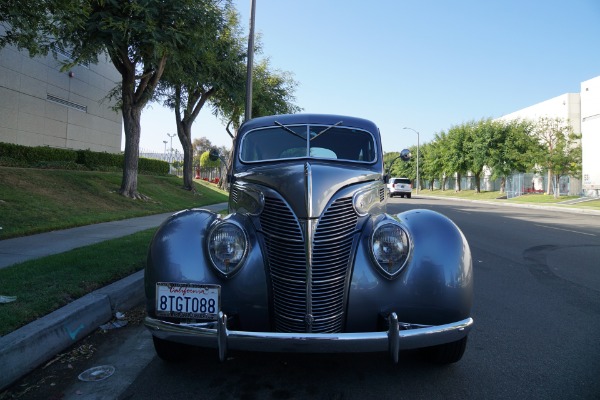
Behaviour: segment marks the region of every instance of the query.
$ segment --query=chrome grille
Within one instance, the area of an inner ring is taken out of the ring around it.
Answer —
[[[344,302],[346,295],[346,282],[348,274],[353,238],[357,222],[357,216],[354,210],[351,197],[338,199],[323,213],[317,225],[313,241],[313,258],[311,268],[311,286],[307,289],[307,278],[308,274],[302,228],[298,220],[290,208],[283,200],[271,197],[265,197],[265,206],[260,219],[267,249],[271,277],[276,330],[283,332],[340,332],[343,326],[344,316]],[[312,318],[307,318],[309,301],[312,309]],[[306,322],[311,319],[310,325]]]

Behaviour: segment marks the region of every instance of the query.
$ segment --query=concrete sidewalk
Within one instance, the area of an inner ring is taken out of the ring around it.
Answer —
[[[23,327],[0,338],[0,392],[22,377],[67,348],[97,329],[101,325],[112,319],[117,311],[123,312],[142,303],[144,299],[143,270],[120,281],[91,293]],[[165,213],[149,216],[104,223],[0,241],[0,268],[33,259],[64,252],[80,247],[129,235],[144,230],[157,227],[174,213]],[[227,202],[200,207],[216,212],[227,208]],[[12,293],[0,293],[0,295],[16,295]]]
[[[159,226],[163,221],[174,213],[166,213],[96,224],[56,231],[4,240],[0,240],[0,268],[34,259],[64,252],[80,247],[97,243],[107,240],[126,236],[144,230]],[[199,207],[217,212],[227,208],[227,202]]]

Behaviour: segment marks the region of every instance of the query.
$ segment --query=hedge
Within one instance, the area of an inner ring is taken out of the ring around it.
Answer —
[[[77,170],[112,171],[121,171],[124,163],[124,158],[123,154],[116,154],[104,152],[96,152],[89,150],[77,150],[46,147],[41,146],[35,147],[31,147],[8,143],[0,142],[0,166],[18,167],[64,169]],[[169,164],[165,161],[143,158],[139,158],[138,165],[138,172],[146,174],[155,174],[166,175],[169,171]]]

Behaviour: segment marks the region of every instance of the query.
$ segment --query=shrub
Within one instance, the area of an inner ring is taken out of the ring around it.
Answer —
[[[53,148],[45,146],[32,147],[0,142],[0,166],[44,168],[53,169],[86,170],[104,171],[109,172],[122,171],[124,160],[124,155],[104,152],[97,152],[89,150],[77,150]],[[165,161],[143,158],[139,158],[138,165],[138,173],[165,175],[169,173],[169,164]]]

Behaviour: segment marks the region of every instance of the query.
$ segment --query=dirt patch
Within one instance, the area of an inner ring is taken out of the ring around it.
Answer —
[[[142,324],[145,316],[145,306],[140,306],[126,312],[123,321],[127,321],[127,325],[120,328],[104,330],[100,328],[74,345],[64,352],[59,354],[20,380],[0,394],[0,400],[18,399],[29,400],[56,400],[63,399],[65,390],[77,381],[80,373],[94,365],[94,359],[100,355],[102,348],[111,347],[125,339],[131,329]]]

